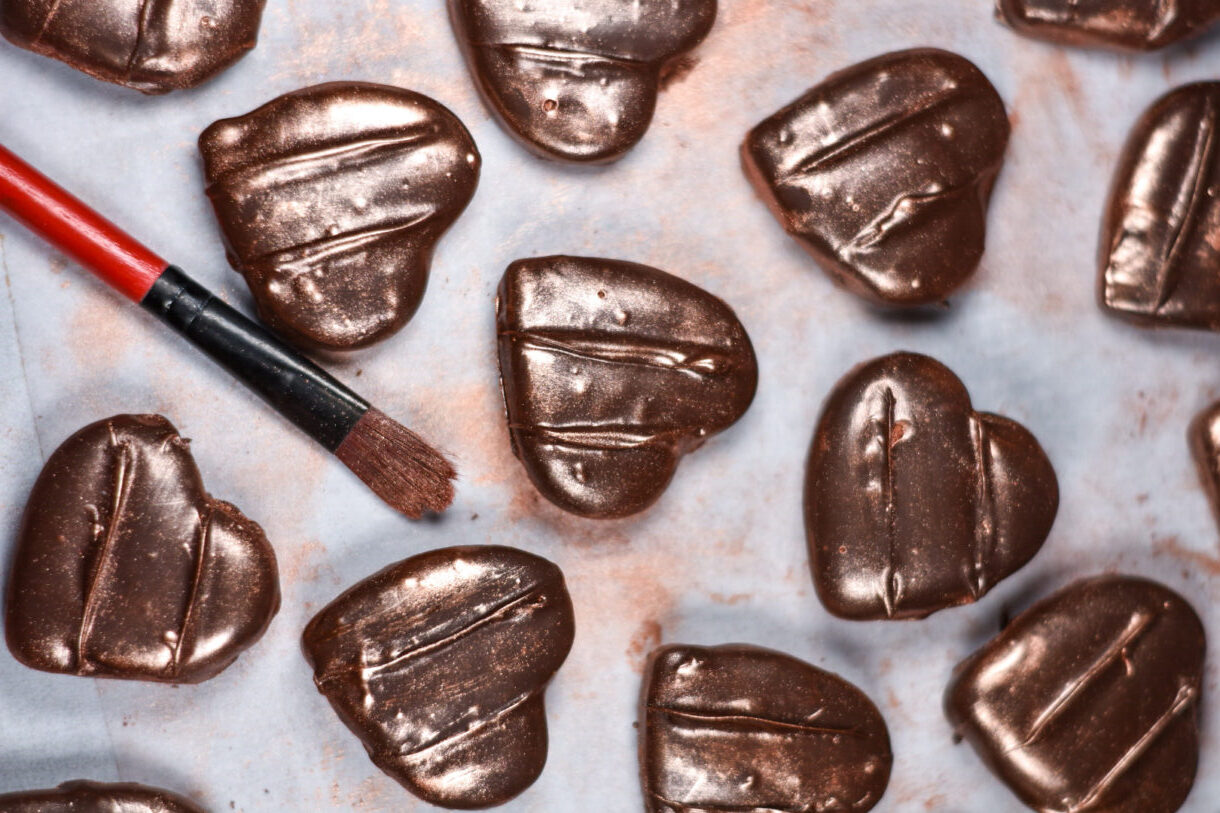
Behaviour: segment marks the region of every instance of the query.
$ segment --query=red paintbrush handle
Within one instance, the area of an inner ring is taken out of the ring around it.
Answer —
[[[0,144],[0,207],[57,248],[71,257],[134,301],[139,303],[169,264]]]

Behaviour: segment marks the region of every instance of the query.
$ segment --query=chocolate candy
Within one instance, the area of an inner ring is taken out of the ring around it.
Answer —
[[[347,726],[359,736],[376,765],[425,801],[453,808],[476,808],[501,804],[530,786],[543,770],[548,746],[543,690],[569,653],[574,633],[572,605],[560,569],[546,560],[509,547],[452,547],[425,553],[392,565],[349,589],[323,609],[308,625],[302,638],[306,655],[315,671],[315,683]]]
[[[850,619],[919,618],[946,607],[973,602],[1026,563],[1038,551],[1050,531],[1058,506],[1057,481],[1049,460],[1033,436],[1019,424],[996,415],[974,411],[964,385],[947,367],[928,357],[911,353],[895,353],[858,366],[836,384],[823,409],[809,455],[805,488],[806,529],[814,584],[823,603],[832,614]]]
[[[836,73],[751,130],[742,147],[744,170],[777,219],[837,282],[875,302],[894,305],[916,305],[942,301],[974,272],[984,251],[985,221],[991,190],[1002,163],[1010,128],[1002,101],[989,81],[972,63],[959,56],[932,48],[886,54]]]
[[[40,670],[86,676],[136,679],[176,683],[197,683],[218,674],[263,634],[280,603],[275,555],[261,528],[230,504],[208,496],[184,438],[160,415],[118,415],[83,428],[63,443],[49,458],[34,486],[23,516],[7,592],[6,631],[8,646],[18,661]]]
[[[1101,47],[1123,50],[1148,51],[1162,48],[1199,33],[1220,18],[1220,5],[1213,0],[1071,0],[997,0],[997,16],[1019,33],[1044,40],[1071,45]]]
[[[286,94],[244,116],[215,122],[198,141],[206,169],[207,189],[224,234],[230,262],[244,275],[256,302],[260,317],[278,332],[308,348],[341,350],[363,347],[392,335],[412,317],[424,293],[434,245],[473,197],[481,160],[468,131],[450,111],[428,97],[403,89],[373,84],[347,82],[325,84]]]
[[[1199,704],[1206,637],[1199,618],[1185,600],[1161,584],[1133,577],[1104,576],[1077,582],[1047,598],[1017,617],[1002,633],[957,667],[945,699],[946,712],[958,735],[967,739],[991,769],[1032,809],[1070,813],[1173,813],[1183,804],[1194,781],[1199,745]]]
[[[774,811],[867,811],[878,803],[888,783],[892,761],[888,732],[878,709],[859,689],[837,676],[780,653],[751,646],[729,645],[720,647],[666,646],[652,654],[644,690],[640,758],[646,810],[650,813],[689,813],[712,810],[763,813]]]
[[[1191,84],[1175,90],[1158,100],[1137,123],[1122,154],[1112,189],[1101,240],[1100,300],[1104,310],[1143,325],[1167,325],[1220,330],[1220,213],[1220,82]]]
[[[752,346],[736,315],[724,302],[690,283],[653,268],[623,261],[558,256],[519,260],[508,267],[500,284],[496,303],[500,374],[513,450],[540,493],[564,510],[587,517],[619,517],[643,511],[661,495],[682,456],[736,421],[751,403],[757,383],[757,368]]]
[[[619,158],[642,138],[651,121],[659,88],[669,66],[705,39],[716,15],[716,0],[637,0],[629,5],[616,0],[448,0],[456,33],[482,97],[504,126],[530,150],[544,157],[577,162],[604,162]]]
[[[1208,497],[1214,514],[1220,523],[1220,401],[1211,405],[1196,416],[1190,424],[1188,438],[1191,451],[1201,482]]]
[[[203,813],[202,809],[183,797],[167,791],[134,783],[101,783],[83,780],[64,783],[54,789],[27,791],[0,795],[0,811],[7,813]]]
[[[0,33],[15,45],[59,60],[91,76],[153,94],[194,87],[222,72],[255,46],[265,0],[180,0],[150,4],[147,0],[0,0]]]

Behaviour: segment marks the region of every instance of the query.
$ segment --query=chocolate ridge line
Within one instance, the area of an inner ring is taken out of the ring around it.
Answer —
[[[977,490],[976,494],[974,548],[972,552],[972,577],[968,585],[970,593],[977,601],[989,588],[986,577],[986,565],[995,549],[995,505],[992,481],[990,452],[985,422],[978,413],[972,413],[970,418],[977,470]]]
[[[884,586],[882,598],[887,617],[892,618],[901,594],[900,575],[896,564],[897,552],[897,512],[894,491],[894,465],[893,456],[896,398],[891,386],[886,386],[883,392],[883,417],[881,441],[884,470],[884,479],[882,485],[883,508],[886,525],[887,553],[887,564],[883,571]]]
[[[137,17],[137,27],[135,41],[130,54],[126,62],[122,76],[124,81],[131,81],[140,57],[141,48],[145,40],[147,27],[151,16],[153,7],[160,0],[142,0]]]
[[[731,349],[695,342],[668,342],[631,337],[605,331],[572,331],[505,328],[497,331],[498,335],[519,344],[595,362],[651,367],[685,373],[700,377],[723,377],[728,371],[728,360]],[[717,360],[724,362],[725,369],[716,364]],[[710,362],[711,368],[700,366],[704,362]]]
[[[979,180],[970,183],[951,185],[936,192],[905,193],[898,196],[885,211],[876,216],[848,241],[834,251],[841,257],[846,258],[874,247],[888,240],[892,233],[910,227],[917,216],[936,203],[964,195],[979,186]],[[900,215],[901,206],[911,203],[910,213],[904,216]]]
[[[91,573],[82,608],[81,624],[78,634],[76,660],[76,670],[78,674],[85,674],[89,664],[86,655],[88,638],[96,620],[99,588],[113,559],[118,527],[122,513],[125,508],[130,488],[130,479],[127,474],[131,453],[127,443],[118,440],[112,423],[108,422],[107,427],[112,447],[117,449],[114,472],[115,491],[109,523],[96,555],[97,559]]]
[[[281,271],[283,265],[322,259],[337,253],[375,241],[395,233],[412,229],[435,217],[436,212],[422,214],[386,225],[377,225],[326,236],[286,248],[274,250],[255,256],[243,264],[249,266],[256,264],[270,263]],[[297,274],[306,272],[300,269]],[[275,258],[282,258],[278,263]]]
[[[951,80],[954,85],[945,92],[936,94],[916,107],[883,117],[873,122],[826,147],[814,150],[810,155],[798,162],[793,170],[779,175],[778,181],[786,181],[794,177],[807,175],[816,170],[821,169],[824,164],[837,162],[842,155],[855,151],[906,123],[916,121],[954,101],[966,103],[991,99],[985,88],[964,92],[958,80]]]
[[[669,799],[651,788],[645,788],[646,793],[660,803],[683,813],[693,813],[697,811],[715,811],[719,813],[807,813],[809,808],[803,805],[799,807],[792,805],[775,806],[771,805],[740,805],[709,803],[686,804]]]
[[[1100,676],[1126,648],[1136,642],[1159,616],[1159,612],[1141,609],[1134,612],[1123,630],[1082,673],[1065,685],[1063,689],[1037,717],[1025,739],[1017,748],[1027,747],[1035,743],[1045,731],[1082,693],[1086,687]]]
[[[653,67],[656,61],[639,59],[615,55],[600,54],[575,48],[563,48],[532,44],[507,42],[503,43],[479,42],[469,41],[470,47],[488,50],[503,50],[535,57],[542,61],[599,61],[617,64],[630,69],[645,69]]]
[[[380,672],[405,662],[418,655],[437,649],[471,634],[476,630],[491,623],[516,605],[521,604],[532,595],[539,594],[545,599],[545,584],[536,583],[523,590],[511,595],[496,605],[485,615],[476,617],[453,632],[432,640],[409,647],[397,653],[387,660],[373,664],[345,663],[329,669],[314,681],[319,685],[342,678],[351,673],[361,673],[361,685],[366,685],[369,678],[377,676]],[[332,639],[341,633],[337,632],[327,639]]]
[[[427,752],[469,736],[500,721],[534,698],[542,694],[545,685],[520,694],[483,718],[477,718],[475,723],[451,733],[440,732],[432,740],[405,751],[399,750],[381,749],[379,753],[385,756],[391,756],[411,760],[420,758]]]
[[[1191,222],[1198,211],[1206,194],[1206,187],[1202,180],[1210,167],[1216,139],[1216,112],[1211,93],[1204,97],[1205,111],[1200,129],[1201,133],[1196,138],[1192,158],[1190,196],[1180,222],[1176,224],[1173,237],[1156,275],[1158,295],[1153,308],[1154,313],[1159,312],[1166,305],[1181,281],[1182,271],[1180,260],[1183,247],[1193,227]]]
[[[1071,805],[1067,813],[1083,813],[1091,808],[1094,803],[1110,789],[1120,776],[1136,762],[1161,735],[1175,719],[1196,702],[1199,690],[1189,682],[1179,679],[1179,688],[1171,704],[1133,744],[1129,746],[1110,769],[1096,782],[1085,796]]]
[[[559,427],[542,424],[509,423],[509,429],[553,445],[576,449],[590,449],[606,451],[618,451],[642,448],[664,444],[677,445],[676,441],[683,439],[687,433],[681,428],[659,430],[640,434],[631,433],[631,426],[620,430],[584,426],[574,427]]]
[[[53,0],[52,4],[42,22],[36,35],[31,41],[31,46],[36,46],[40,44],[50,26],[53,19],[57,14],[62,4],[63,0]]]
[[[196,560],[191,588],[180,629],[175,644],[170,674],[176,676],[179,670],[181,652],[191,629],[190,624],[194,620],[199,594],[199,588],[204,574],[208,544],[210,538],[215,507],[209,498],[206,510],[206,517],[197,511],[200,521],[200,536],[196,551]]]
[[[349,155],[361,157],[382,152],[391,152],[396,148],[402,148],[429,140],[435,128],[424,124],[402,124],[393,129],[406,131],[400,135],[364,138],[316,149],[289,150],[265,161],[252,161],[234,166],[216,175],[204,189],[210,195],[213,188],[247,182],[253,177],[296,165],[304,165],[324,159]],[[443,139],[430,139],[438,142]]]
[[[697,712],[653,704],[649,704],[645,707],[646,711],[703,722],[735,722],[758,725],[763,728],[776,728],[782,730],[798,731],[810,734],[833,736],[837,735],[864,736],[857,728],[842,728],[831,726],[818,726],[786,721],[761,715],[712,712]]]

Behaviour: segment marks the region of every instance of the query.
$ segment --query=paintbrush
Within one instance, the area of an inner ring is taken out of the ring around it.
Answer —
[[[327,448],[387,503],[412,518],[443,510],[452,502],[455,471],[447,459],[410,430],[397,423],[257,323],[224,303],[176,267],[172,266],[0,144],[0,208],[176,330],[270,404],[304,432]]]

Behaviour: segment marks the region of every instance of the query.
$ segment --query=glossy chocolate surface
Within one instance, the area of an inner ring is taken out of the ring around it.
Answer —
[[[197,86],[225,70],[255,46],[265,0],[165,0],[153,4],[143,0],[0,0],[0,34],[16,45],[59,60],[93,77],[154,94]]]
[[[657,269],[623,261],[558,256],[521,260],[509,266],[499,286],[496,308],[501,380],[513,449],[541,494],[563,509],[585,517],[621,517],[644,510],[661,495],[682,456],[736,421],[751,404],[757,381],[757,365],[749,337],[729,306],[702,289]]]
[[[1191,422],[1188,432],[1188,440],[1192,456],[1202,485],[1208,497],[1213,514],[1220,524],[1220,402],[1216,402],[1200,412]]]
[[[1220,4],[1212,0],[1075,0],[997,0],[997,14],[1005,23],[1024,35],[1062,44],[1140,51],[1160,49],[1201,32],[1220,18]]]
[[[643,137],[651,121],[666,67],[698,45],[708,35],[716,14],[716,0],[566,0],[448,0],[455,31],[482,97],[507,130],[529,149],[544,157],[576,162],[604,162],[619,158]]]
[[[167,419],[157,415],[120,415],[89,425],[69,438],[51,455],[36,482],[24,511],[8,586],[5,630],[9,648],[20,662],[40,670],[86,676],[136,679],[175,683],[197,683],[218,674],[263,634],[280,604],[276,558],[261,528],[230,504],[208,496],[187,445]]]
[[[574,635],[573,610],[560,569],[549,561],[513,548],[491,546],[446,548],[418,555],[386,568],[343,593],[311,620],[303,636],[304,651],[315,671],[315,683],[347,726],[361,739],[375,764],[419,797],[431,803],[454,808],[477,808],[501,804],[526,789],[540,775],[547,757],[547,733],[543,691],[568,654]]]
[[[879,801],[888,783],[892,762],[888,730],[877,708],[859,689],[835,675],[778,652],[742,644],[716,647],[666,646],[651,656],[643,697],[640,759],[646,810],[650,813],[692,813],[696,811],[735,811],[739,813],[770,813],[774,811],[868,811]]]
[[[808,460],[805,488],[806,531],[814,582],[823,603],[832,614],[851,619],[919,618],[946,607],[973,602],[1025,564],[1039,550],[1051,528],[1058,506],[1058,484],[1052,466],[1035,438],[1020,425],[1004,417],[974,411],[964,385],[948,368],[928,356],[897,352],[860,365],[838,382],[823,407]]]
[[[754,128],[742,146],[743,167],[756,189],[781,224],[837,282],[872,301],[892,305],[914,305],[941,302],[973,273],[983,255],[987,209],[993,185],[1001,167],[1010,129],[1004,105],[993,86],[973,64],[959,56],[930,48],[886,54],[836,73]]]
[[[1144,325],[1171,325],[1220,331],[1220,176],[1220,81],[1183,86],[1162,97],[1141,117],[1129,137],[1116,172],[1102,233],[1100,256],[1100,298],[1104,310]]]
[[[1198,616],[1185,600],[1161,584],[1133,577],[1103,576],[1074,583],[1020,614],[1002,633],[957,667],[945,699],[946,712],[957,732],[971,744],[991,769],[1031,808],[1049,813],[1173,813],[1184,803],[1195,777],[1199,743],[1199,707],[1206,636]]]
[[[26,791],[0,795],[0,810],[4,813],[204,813],[202,809],[184,797],[168,791],[134,783],[102,783],[82,780],[64,783],[53,789]]]
[[[205,130],[199,141],[210,196],[224,235],[231,264],[245,276],[262,320],[291,340],[310,348],[344,350],[366,346],[392,335],[411,318],[423,297],[435,243],[467,206],[477,184],[481,159],[467,130],[449,110],[426,96],[390,86],[336,81],[283,95],[245,116],[218,121]]]

